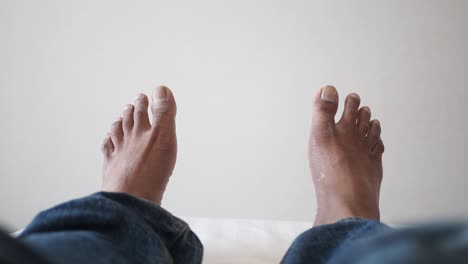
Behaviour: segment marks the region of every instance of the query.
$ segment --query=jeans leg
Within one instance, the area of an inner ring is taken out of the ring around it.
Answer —
[[[409,228],[404,228],[357,241],[344,247],[332,257],[330,263],[336,264],[340,263],[355,264],[371,264],[375,263],[386,264],[394,263],[409,264],[432,264],[441,263],[462,264],[467,263],[468,257],[468,225],[463,223],[433,223],[431,224],[424,224]]]
[[[337,223],[315,227],[303,233],[296,239],[288,250],[281,263],[289,264],[292,263],[327,263],[334,254],[336,252],[354,241],[378,234],[380,234],[391,230],[389,227],[377,221],[366,220],[357,218],[350,218],[337,222]]]
[[[17,264],[27,263],[40,264],[47,264],[48,262],[43,258],[37,254],[28,247],[9,236],[5,231],[0,231],[0,263]]]
[[[100,192],[87,197],[71,201],[57,206],[39,214],[18,238],[18,242],[24,244],[49,261],[56,263],[116,263],[201,263],[203,248],[198,238],[190,229],[187,224],[155,204],[146,201],[123,193],[110,193]]]

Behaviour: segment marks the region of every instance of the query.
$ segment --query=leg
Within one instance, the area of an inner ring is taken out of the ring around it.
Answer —
[[[351,94],[346,99],[343,116],[339,122],[335,124],[335,117],[338,107],[338,94],[335,88],[330,85],[321,89],[314,99],[314,113],[309,144],[309,164],[316,192],[317,206],[317,212],[314,224],[314,228],[301,235],[293,244],[284,258],[283,262],[301,262],[322,263],[329,259],[334,252],[348,239],[356,239],[389,230],[389,228],[379,222],[379,193],[383,173],[382,168],[382,156],[384,149],[383,143],[380,137],[380,123],[376,120],[370,122],[371,112],[368,106],[359,109],[360,99],[357,94]]]
[[[396,230],[391,229],[377,221],[349,218],[333,224],[315,227],[299,236],[294,242],[283,259],[283,263],[306,263],[355,264],[369,264],[380,263],[384,264],[403,263],[425,263],[429,264],[448,263],[463,264],[468,258],[468,225],[463,223],[430,224]]]
[[[297,238],[284,257],[283,263],[370,263],[465,263],[468,258],[468,225],[459,223],[434,224],[399,230],[393,230],[379,222],[379,195],[382,176],[382,156],[384,148],[380,135],[380,123],[376,120],[370,121],[370,109],[366,107],[359,108],[359,95],[353,94],[347,97],[343,116],[337,124],[334,119],[338,105],[338,93],[334,87],[326,86],[317,94],[314,103],[314,117],[309,147],[310,168],[316,192],[318,206],[314,227]]]
[[[316,194],[317,204],[317,213],[314,225],[316,226],[333,223],[341,219],[352,217],[358,217],[375,220],[379,220],[379,200],[380,186],[383,174],[382,163],[382,156],[384,149],[383,143],[380,137],[380,122],[376,120],[370,121],[371,112],[369,107],[363,107],[359,110],[360,98],[357,94],[351,94],[346,98],[343,116],[339,122],[335,123],[335,116],[338,106],[338,93],[334,87],[326,86],[316,96],[314,104],[314,113],[309,144],[309,163]]]
[[[125,110],[122,117],[112,125],[111,132],[105,140],[102,149],[104,154],[103,183],[102,192],[57,206],[38,215],[19,238],[18,243],[25,245],[47,260],[59,263],[200,263],[202,256],[202,245],[196,236],[185,223],[160,207],[166,186],[174,168],[177,153],[175,125],[176,104],[171,91],[165,87],[160,87],[155,90],[151,107],[153,117],[150,123],[147,111],[149,103],[146,95],[140,95],[136,100],[135,105],[129,105]]]
[[[451,223],[426,224],[410,228],[405,228],[388,232],[375,232],[360,234],[349,238],[343,241],[341,246],[332,256],[329,263],[369,264],[374,263],[390,264],[391,263],[418,263],[433,264],[444,263],[461,264],[465,263],[468,258],[468,224],[453,222]]]
[[[389,227],[377,221],[369,220],[358,218],[348,218],[332,224],[317,226],[305,232],[296,238],[283,259],[282,263],[329,263],[329,261],[336,253],[342,249],[346,249],[348,245],[353,244],[357,241],[370,238],[378,234],[386,233],[392,231]]]

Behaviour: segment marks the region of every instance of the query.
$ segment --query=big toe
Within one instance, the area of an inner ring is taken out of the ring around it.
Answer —
[[[153,124],[157,124],[161,122],[169,121],[174,120],[176,113],[176,105],[174,97],[171,90],[164,86],[159,86],[154,89],[152,97],[152,104],[151,108],[153,115]]]
[[[164,86],[159,86],[154,89],[152,99],[152,105],[151,107],[153,115],[152,127],[152,131],[157,134],[157,149],[167,151],[172,151],[176,149],[175,147],[177,143],[176,138],[175,124],[176,106],[175,100],[173,95],[170,89]]]
[[[326,131],[335,125],[335,117],[338,107],[339,96],[337,91],[335,87],[329,85],[324,87],[316,94],[314,103],[313,126],[315,132]]]

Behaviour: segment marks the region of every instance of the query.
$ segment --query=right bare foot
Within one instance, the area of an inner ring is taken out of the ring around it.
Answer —
[[[363,107],[359,109],[360,99],[357,94],[350,94],[346,99],[343,116],[339,122],[335,124],[335,116],[338,106],[338,93],[334,87],[326,86],[317,93],[314,99],[314,114],[309,143],[309,164],[315,187],[318,207],[314,226],[333,223],[339,220],[350,217],[358,217],[379,220],[380,216],[379,209],[379,193],[383,174],[382,163],[382,155],[384,151],[384,145],[380,138],[381,128],[378,120],[370,121],[371,113],[369,107]]]

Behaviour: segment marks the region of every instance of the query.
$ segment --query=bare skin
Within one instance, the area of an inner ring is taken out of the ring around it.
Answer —
[[[384,146],[380,136],[380,123],[376,120],[370,121],[371,113],[368,107],[359,108],[360,99],[358,95],[352,94],[347,97],[343,116],[339,122],[335,124],[335,116],[338,106],[338,93],[334,87],[326,86],[317,93],[314,99],[314,113],[309,144],[309,163],[316,191],[318,207],[314,226],[332,223],[347,217],[359,217],[379,220],[379,194],[382,177],[382,157]],[[103,142],[102,149],[104,155],[103,178],[103,191],[127,193],[153,202],[160,205],[168,182],[176,163],[177,145],[175,126],[176,105],[171,90],[162,86],[155,89],[152,98],[151,108],[152,112],[151,123],[147,111],[149,102],[146,95],[140,95],[133,105],[128,105],[121,118],[112,124],[110,132]]]
[[[340,121],[336,124],[335,117],[338,106],[338,93],[333,86],[325,86],[314,96],[314,111],[309,143],[309,164],[316,192],[317,205],[317,212],[314,226],[329,224],[348,217],[359,217],[369,219],[379,220],[380,216],[379,209],[379,197],[380,187],[383,175],[382,162],[382,155],[384,151],[384,145],[380,137],[381,129],[379,121],[375,120],[370,121],[371,112],[369,107],[363,107],[359,109],[360,99],[357,94],[351,94],[346,98],[344,112]]]
[[[155,89],[152,97],[151,110],[152,114],[151,121],[148,112],[149,101],[147,96],[143,94],[139,95],[133,105],[127,105],[122,117],[112,124],[110,133],[106,137],[102,146],[102,151],[104,155],[103,178],[102,190],[110,192],[124,192],[153,202],[160,205],[168,182],[175,166],[177,150],[177,145],[175,125],[176,105],[172,92],[167,87],[161,86]]]

